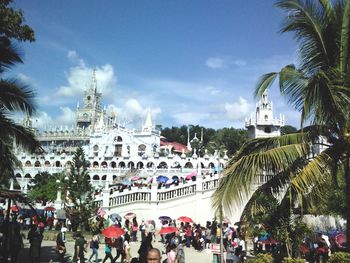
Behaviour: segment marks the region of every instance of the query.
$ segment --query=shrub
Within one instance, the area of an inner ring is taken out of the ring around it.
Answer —
[[[350,261],[350,253],[344,252],[334,252],[336,253],[332,253],[331,257],[330,257],[328,262],[331,263],[349,263]]]
[[[285,257],[282,262],[283,263],[305,263],[305,260],[300,258],[289,258]]]
[[[253,259],[249,260],[250,263],[273,263],[273,259],[272,255],[268,254],[257,254],[257,256]]]

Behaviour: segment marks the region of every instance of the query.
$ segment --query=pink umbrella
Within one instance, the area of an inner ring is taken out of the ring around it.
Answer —
[[[137,176],[133,176],[131,179],[131,181],[137,181],[141,179],[141,177]]]
[[[186,175],[185,179],[187,180],[191,180],[193,176],[194,177],[197,176],[197,171],[192,171],[192,172]]]
[[[106,213],[106,211],[101,208],[100,207],[97,211],[97,215],[101,217],[103,217]]]
[[[128,212],[130,213],[125,214],[124,218],[130,220],[134,218],[135,216],[136,218],[136,214],[132,212]]]

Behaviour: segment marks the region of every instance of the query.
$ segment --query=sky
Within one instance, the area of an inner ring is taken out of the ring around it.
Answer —
[[[295,63],[297,46],[291,35],[278,33],[285,13],[273,5],[273,0],[122,0],[118,1],[110,0],[99,1],[95,0],[56,1],[52,0],[14,0],[14,8],[23,10],[26,23],[34,29],[36,36],[36,42],[18,44],[23,53],[24,63],[13,68],[12,74],[31,86],[37,93],[38,114],[33,118],[33,125],[41,129],[57,126],[72,126],[75,122],[75,111],[79,100],[82,106],[83,93],[90,85],[93,70],[95,67],[98,88],[103,94],[103,105],[107,111],[115,111],[120,121],[125,121],[136,128],[140,128],[149,109],[152,114],[154,123],[167,127],[193,124],[216,129],[225,127],[244,128],[244,121],[255,109],[256,100],[253,95],[258,78],[268,72],[277,71],[286,64]],[[279,94],[278,87],[273,85],[268,94],[273,103],[275,116],[279,117],[280,113],[285,115],[287,124],[299,127],[300,114],[294,111]]]

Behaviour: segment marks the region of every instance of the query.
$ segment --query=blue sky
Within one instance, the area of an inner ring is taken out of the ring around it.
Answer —
[[[256,101],[252,96],[256,82],[262,74],[279,70],[282,66],[295,62],[296,52],[296,44],[290,35],[281,35],[278,31],[284,14],[273,5],[275,1],[265,0],[222,0],[218,1],[196,0],[151,0],[105,1],[89,0],[62,1],[26,0],[17,0],[14,7],[23,9],[27,23],[35,30],[37,40],[33,43],[25,43],[20,45],[24,53],[24,64],[16,67],[12,73],[29,83],[36,90],[39,109],[34,125],[42,128],[57,125],[70,126],[74,123],[76,106],[91,81],[92,69],[96,68],[98,87],[103,93],[103,105],[110,111],[115,111],[120,120],[128,120],[134,127],[140,127],[147,113],[150,108],[155,122],[165,127],[191,124],[214,128],[231,127],[244,128],[244,120],[254,109]],[[291,109],[278,94],[278,89],[275,87],[270,90],[270,97],[273,101],[275,117],[281,113],[285,115],[287,124],[299,127],[299,114]]]

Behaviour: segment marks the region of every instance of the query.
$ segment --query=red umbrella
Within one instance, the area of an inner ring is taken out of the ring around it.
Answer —
[[[49,207],[45,207],[44,210],[47,211],[51,211],[52,212],[57,210],[53,207],[51,206],[47,206]]]
[[[117,238],[125,234],[125,230],[122,229],[113,225],[111,226],[106,228],[102,230],[102,233],[105,237],[110,238]]]
[[[128,212],[130,213],[125,214],[124,218],[130,220],[134,218],[135,216],[136,218],[136,214],[132,212]]]
[[[347,239],[346,235],[343,233],[341,233],[335,236],[335,242],[338,247],[338,248],[343,249],[347,248],[346,247],[345,244],[346,246]]]
[[[178,220],[182,222],[194,223],[193,222],[193,221],[190,217],[184,216],[182,216],[177,219]]]
[[[20,207],[16,205],[12,205],[10,209],[11,209],[11,211],[15,213],[19,211],[20,209]]]
[[[161,228],[161,231],[160,229],[159,234],[165,234],[174,233],[178,230],[177,229],[176,227],[171,227],[172,226],[168,227],[165,227]]]

